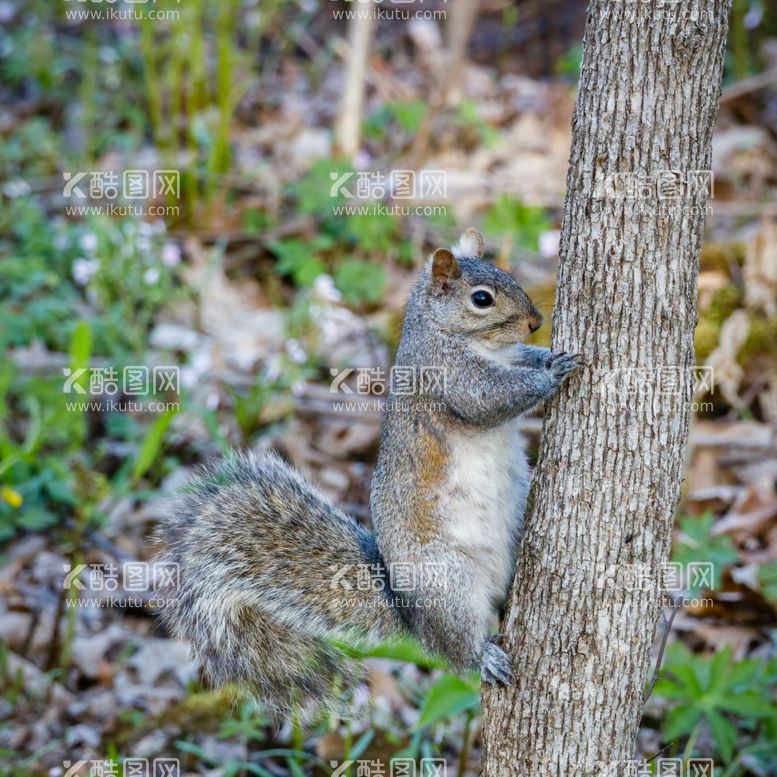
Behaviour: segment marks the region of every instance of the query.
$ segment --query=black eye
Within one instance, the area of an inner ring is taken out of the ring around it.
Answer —
[[[471,296],[472,303],[478,308],[484,309],[490,307],[494,304],[494,298],[489,292],[481,289],[474,292]]]

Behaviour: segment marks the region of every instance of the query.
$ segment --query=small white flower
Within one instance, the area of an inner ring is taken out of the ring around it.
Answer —
[[[541,233],[539,240],[539,246],[540,254],[545,258],[553,258],[558,255],[560,239],[560,233],[557,229]]]
[[[142,220],[139,225],[138,230],[139,234],[143,236],[149,237],[153,235],[154,231],[152,225]]]
[[[28,182],[21,180],[16,180],[14,181],[9,181],[3,185],[2,190],[5,195],[11,199],[28,195],[31,191],[31,188]]]
[[[281,367],[280,360],[275,356],[271,356],[267,361],[265,369],[265,380],[268,382],[274,382],[281,376]]]
[[[372,163],[372,158],[368,151],[362,149],[357,152],[354,162],[354,166],[356,170],[368,170]]]
[[[293,361],[300,364],[305,362],[307,358],[307,354],[297,339],[289,339],[286,344],[286,352]]]
[[[81,236],[79,243],[80,247],[88,254],[93,254],[97,249],[99,240],[98,242],[97,235],[91,232],[87,232]]]
[[[73,262],[72,273],[73,277],[76,283],[81,286],[85,286],[100,268],[100,263],[99,259],[87,259],[80,257]]]
[[[104,62],[109,64],[115,62],[119,59],[119,54],[113,48],[106,46],[102,46],[99,50],[99,58]]]
[[[152,244],[150,238],[141,234],[137,238],[136,243],[136,247],[139,252],[146,254],[151,250]]]
[[[173,243],[165,243],[161,252],[161,260],[166,266],[173,267],[180,263],[181,259],[181,252],[179,247]]]
[[[365,708],[371,699],[371,694],[369,688],[362,683],[354,687],[352,705],[357,709]]]
[[[342,294],[335,286],[332,276],[325,274],[321,274],[314,280],[314,290],[315,296],[326,302],[337,303],[342,302]]]
[[[146,270],[143,275],[143,279],[146,284],[150,286],[156,285],[160,278],[160,273],[159,269],[155,267],[151,267]]]

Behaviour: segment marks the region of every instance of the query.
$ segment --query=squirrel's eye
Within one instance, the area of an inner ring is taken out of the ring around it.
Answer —
[[[471,296],[472,303],[478,308],[484,309],[490,307],[494,304],[494,298],[489,292],[481,289],[474,292]]]

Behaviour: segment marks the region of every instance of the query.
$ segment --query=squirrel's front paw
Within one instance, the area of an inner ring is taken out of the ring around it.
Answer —
[[[507,686],[512,680],[512,670],[509,657],[505,652],[492,641],[488,641],[485,645],[482,662],[482,680],[487,683],[499,686]]]
[[[572,372],[584,364],[583,358],[581,354],[571,354],[564,352],[551,353],[545,360],[545,368],[549,370],[555,382],[558,384],[562,383],[568,376]]]

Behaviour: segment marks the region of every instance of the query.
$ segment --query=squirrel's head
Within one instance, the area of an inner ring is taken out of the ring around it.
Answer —
[[[428,303],[436,321],[448,332],[473,337],[484,346],[495,349],[521,342],[542,325],[543,318],[513,276],[482,259],[483,239],[477,230],[470,228],[464,232],[456,246],[451,250],[441,248],[434,252],[426,271]]]

